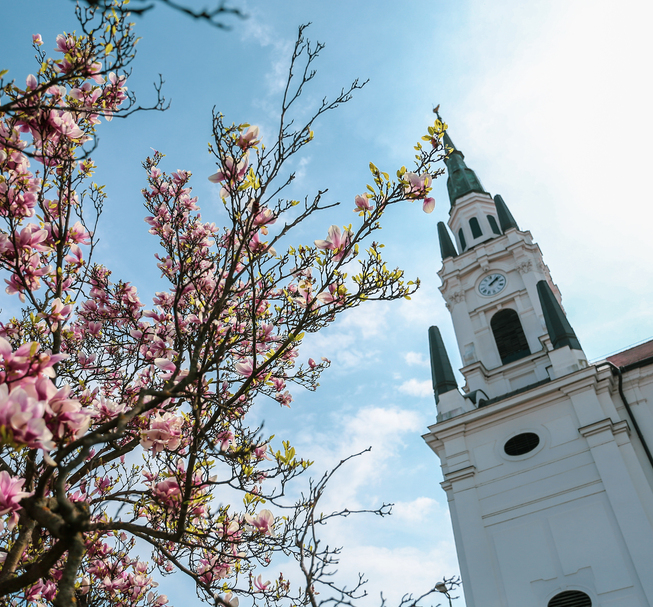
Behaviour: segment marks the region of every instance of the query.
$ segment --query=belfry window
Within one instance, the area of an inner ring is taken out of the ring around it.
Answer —
[[[476,217],[472,217],[469,221],[469,223],[472,233],[473,238],[478,238],[482,235],[482,231],[478,220]]]
[[[499,235],[501,234],[500,230],[495,218],[491,215],[487,215],[487,219],[493,233]]]
[[[458,235],[460,243],[461,248],[461,252],[466,250],[465,249],[467,248],[466,242],[464,236],[463,230],[461,227],[458,232]]]
[[[566,591],[558,594],[550,600],[547,607],[592,607],[592,602],[589,596],[583,592],[579,591]]]
[[[530,355],[530,350],[517,312],[511,309],[504,309],[495,314],[492,318],[490,324],[497,346],[501,360],[504,365]]]

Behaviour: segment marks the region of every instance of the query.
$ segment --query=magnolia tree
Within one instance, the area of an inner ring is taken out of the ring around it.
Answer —
[[[313,120],[349,99],[358,81],[319,107],[310,120],[296,128],[290,115],[313,72],[312,65],[322,47],[309,44],[301,27],[282,101],[279,128],[266,146],[255,126],[227,123],[219,113],[214,113],[212,145],[218,171],[209,178],[219,189],[227,224],[224,228],[202,221],[188,171],[164,172],[159,151],[144,162],[148,186],[143,191],[149,229],[161,246],[155,262],[167,286],[146,306],[133,285],[113,278],[106,267],[91,262],[105,190],[90,180],[95,168],[90,156],[98,124],[139,108],[126,87],[127,67],[134,55],[134,35],[123,6],[109,1],[77,9],[81,33],[57,36],[54,59],[45,54],[39,34],[33,36],[38,71],[23,84],[1,81],[0,130],[0,259],[9,295],[20,299],[21,314],[0,323],[0,593],[4,605],[166,605],[167,596],[157,593],[155,578],[179,571],[193,580],[199,596],[211,603],[234,607],[244,595],[257,604],[317,605],[320,588],[327,602],[351,604],[359,588],[339,589],[330,575],[338,553],[319,544],[315,526],[338,514],[321,515],[316,507],[329,475],[314,484],[293,504],[285,498],[287,483],[310,466],[286,441],[276,447],[248,415],[255,400],[289,407],[294,385],[314,390],[329,360],[301,360],[300,347],[304,336],[328,326],[341,313],[367,300],[391,300],[410,296],[418,286],[386,266],[372,237],[389,205],[418,199],[429,213],[435,204],[428,195],[445,125],[437,121],[417,149],[414,171],[399,170],[395,179],[370,164],[373,179],[365,193],[351,196],[355,220],[351,225],[325,227],[314,242],[290,245],[295,227],[329,205],[322,192],[301,202],[282,198],[282,191],[294,177],[283,173],[286,161],[311,141]],[[277,553],[296,558],[304,580],[298,587],[281,576],[269,582],[261,571]],[[153,107],[165,106],[160,93]]]

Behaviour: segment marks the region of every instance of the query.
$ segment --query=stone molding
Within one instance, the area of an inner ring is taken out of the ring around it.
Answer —
[[[453,307],[453,306],[465,301],[465,291],[461,290],[452,293],[448,298],[448,304]]]
[[[533,265],[532,260],[525,260],[516,265],[516,269],[518,270],[521,275],[523,275],[533,270]]]
[[[597,422],[579,428],[579,433],[586,438],[590,436],[596,435],[609,430],[614,436],[623,432],[630,434],[630,430],[627,420],[621,420],[615,423],[614,424],[610,418],[606,418]]]
[[[474,465],[470,465],[463,468],[449,472],[444,474],[445,482],[451,483],[466,479],[474,477],[476,472],[476,469]]]

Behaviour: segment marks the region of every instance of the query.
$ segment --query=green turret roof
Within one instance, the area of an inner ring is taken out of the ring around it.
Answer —
[[[428,331],[431,363],[432,379],[436,403],[436,405],[439,401],[439,395],[458,389],[457,383],[447,354],[441,334],[437,326],[431,326]]]
[[[451,207],[453,207],[456,201],[463,196],[472,192],[487,193],[480,182],[474,171],[466,166],[463,153],[456,149],[447,131],[444,132],[443,141],[446,151],[453,150],[445,160],[448,171],[447,186]]]
[[[519,227],[507,206],[501,195],[496,194],[494,200],[501,229],[504,233],[509,229],[514,228],[519,230]]]
[[[571,349],[582,350],[580,343],[574,331],[564,313],[558,301],[555,297],[548,283],[544,280],[540,280],[536,285],[538,294],[542,308],[547,329],[554,349],[569,346]]]
[[[443,222],[438,222],[437,227],[439,239],[441,254],[443,261],[448,258],[452,258],[457,256],[457,252],[445,225]]]

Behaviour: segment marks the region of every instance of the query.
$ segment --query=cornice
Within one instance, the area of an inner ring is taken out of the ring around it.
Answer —
[[[630,429],[627,420],[621,420],[615,423],[609,418],[607,418],[579,428],[579,433],[585,438],[599,434],[608,431],[614,436],[621,433],[626,433],[629,437],[630,433]]]
[[[474,465],[470,465],[463,468],[456,470],[451,471],[444,474],[444,482],[452,483],[460,481],[465,479],[474,477],[476,473],[476,468]]]
[[[596,383],[596,367],[590,366],[546,383],[503,400],[481,408],[466,412],[456,417],[441,421],[428,427],[431,435],[438,439],[448,437],[453,429],[458,428],[465,432],[480,424],[485,422],[490,418],[496,418],[496,421],[515,414],[516,410],[536,408],[551,400],[551,396],[558,392],[563,396],[584,389]]]
[[[508,238],[505,234],[483,242],[452,259],[448,259],[453,267],[450,271],[445,271],[445,264],[437,273],[444,282],[454,275],[461,277],[467,276],[480,268],[484,272],[488,270],[490,265],[495,264],[503,260],[515,264],[515,254],[520,248],[542,259],[542,253],[537,243],[529,243],[524,240],[506,244],[506,246],[495,251],[484,250],[491,244],[496,244],[502,239]]]

